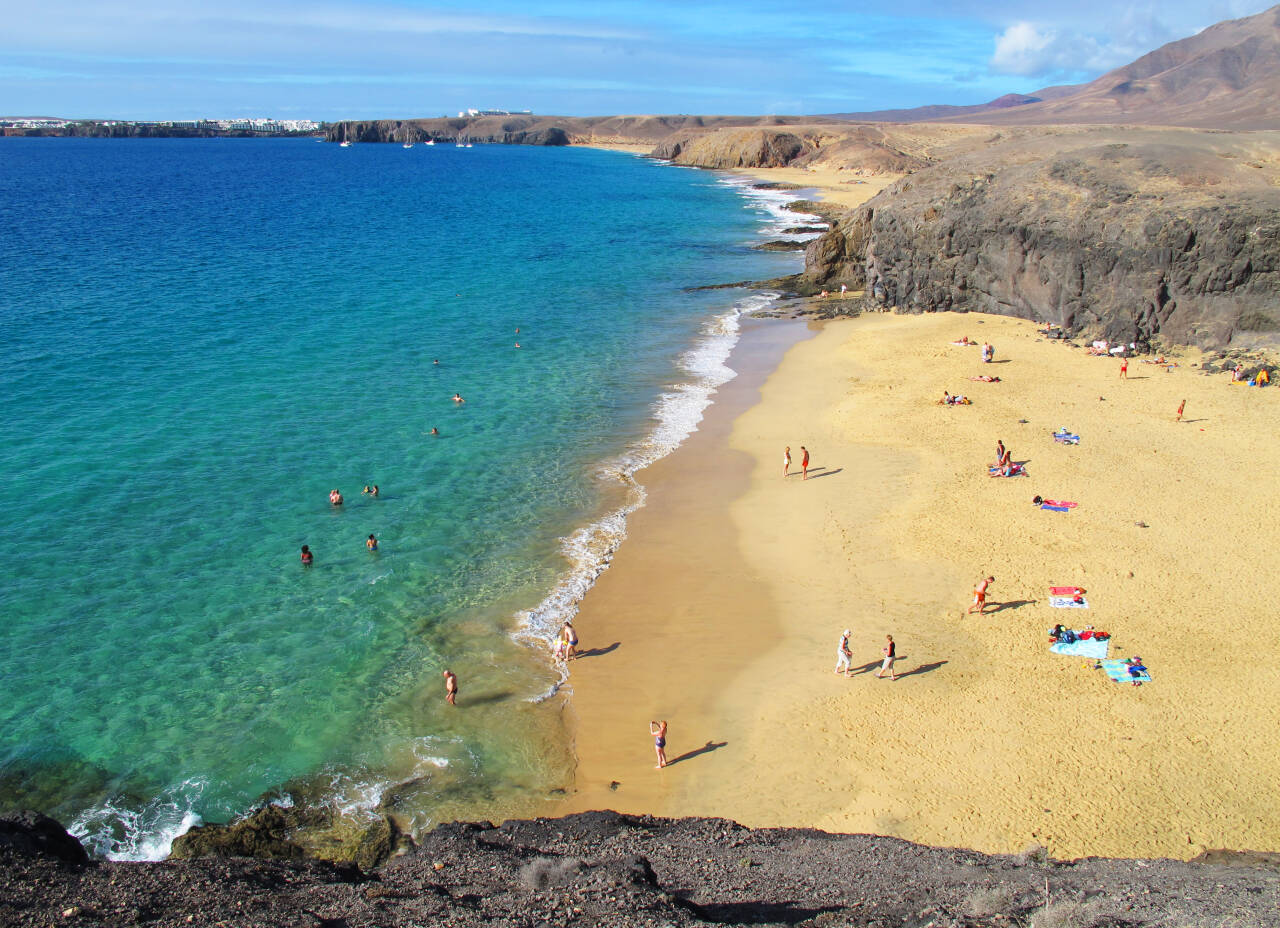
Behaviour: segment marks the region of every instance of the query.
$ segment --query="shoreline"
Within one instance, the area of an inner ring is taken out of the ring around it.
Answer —
[[[791,825],[892,835],[921,843],[1012,853],[1040,843],[1055,856],[1195,856],[1207,848],[1261,849],[1280,844],[1280,820],[1263,798],[1280,771],[1280,752],[1257,738],[1280,720],[1280,687],[1266,672],[1280,650],[1254,577],[1264,575],[1265,544],[1226,545],[1219,526],[1237,526],[1243,541],[1280,513],[1277,394],[1227,385],[1222,379],[1139,364],[1122,383],[1113,363],[1038,337],[1028,322],[990,315],[871,316],[834,322],[789,348],[764,380],[758,403],[728,396],[709,410],[706,426],[645,476],[649,495],[610,571],[584,598],[577,626],[585,648],[608,650],[571,668],[577,776],[561,812],[603,808],[660,815],[718,815],[752,826]],[[1143,654],[1155,681],[1138,689],[1112,683],[1077,659],[1050,654],[1044,629],[1058,621],[1113,633],[1111,657]],[[784,485],[776,459],[787,444],[809,444],[825,478]],[[1033,479],[991,481],[982,471],[997,437],[1005,437]],[[988,571],[997,576],[991,597],[1005,605],[983,617],[964,616],[969,586]],[[1091,591],[1089,613],[1047,608],[1050,584],[1081,584]],[[669,769],[656,772],[644,725],[652,717],[670,718]],[[965,333],[993,340],[999,362],[988,369],[949,342]],[[844,626],[854,629],[854,679],[832,675],[834,644]],[[874,680],[884,633],[900,641],[901,680]],[[1033,493],[1080,501],[1070,514],[1045,513],[1027,503]],[[1057,445],[1048,434],[1062,424],[1086,434],[1078,448]],[[935,396],[955,388],[974,397],[973,407],[939,407]],[[1171,421],[1183,393],[1200,422]],[[968,383],[965,377],[995,371],[1003,384]],[[1246,663],[1236,654],[1241,641],[1259,652]]]

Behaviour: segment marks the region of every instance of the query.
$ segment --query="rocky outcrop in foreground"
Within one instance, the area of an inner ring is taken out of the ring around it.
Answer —
[[[719,818],[670,820],[597,811],[559,819],[440,826],[411,850],[372,872],[308,860],[274,861],[222,858],[135,864],[85,861],[78,844],[50,820],[32,815],[0,819],[0,925],[13,926],[77,925],[448,926],[623,925],[631,926],[772,925],[966,927],[1019,925],[1128,928],[1192,925],[1275,926],[1280,879],[1280,855],[1211,853],[1205,862],[1113,860],[1048,861],[1035,851],[1014,857],[918,846],[898,839],[791,829],[750,830]]]

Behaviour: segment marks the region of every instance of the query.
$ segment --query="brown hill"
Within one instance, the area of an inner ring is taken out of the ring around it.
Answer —
[[[1279,5],[1254,16],[1218,23],[1191,37],[1170,43],[1085,85],[1061,85],[1044,88],[1029,95],[1008,94],[990,102],[971,106],[933,106],[871,112],[834,114],[831,118],[854,121],[901,123],[916,122],[953,122],[988,125],[1114,124],[1162,125],[1230,129],[1280,129],[1280,9]]]
[[[988,109],[975,116],[952,116],[944,120],[1013,125],[1076,124],[1080,123],[1171,125],[1202,128],[1261,129],[1280,128],[1280,5],[1253,16],[1219,23],[1192,37],[1169,43],[1130,64],[1114,70],[1059,97],[1005,110]],[[1046,90],[1032,95],[1046,98]]]

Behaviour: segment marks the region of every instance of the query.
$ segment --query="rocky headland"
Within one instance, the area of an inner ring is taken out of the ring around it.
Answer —
[[[748,829],[722,819],[666,819],[598,811],[558,819],[441,825],[382,867],[368,869],[309,860],[262,860],[222,855],[149,864],[95,861],[53,820],[29,813],[0,818],[0,924],[16,926],[80,925],[391,926],[439,924],[455,926],[614,925],[643,926],[758,925],[954,926],[1176,926],[1229,925],[1247,928],[1276,924],[1280,861],[1275,855],[1211,852],[1198,861],[1088,859],[1053,862],[1037,847],[1017,856],[989,856],[966,850],[924,847],[893,838],[791,829]]]

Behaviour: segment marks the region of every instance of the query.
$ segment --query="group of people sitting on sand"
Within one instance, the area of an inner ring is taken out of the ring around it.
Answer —
[[[1262,387],[1268,385],[1270,381],[1270,375],[1267,368],[1261,367],[1251,378],[1246,374],[1242,363],[1237,363],[1234,369],[1230,370],[1232,383],[1246,383],[1250,386],[1257,386]]]
[[[943,398],[938,401],[938,404],[951,406],[958,405],[970,405],[972,401],[966,396],[957,394],[953,395],[944,389],[944,393]]]

